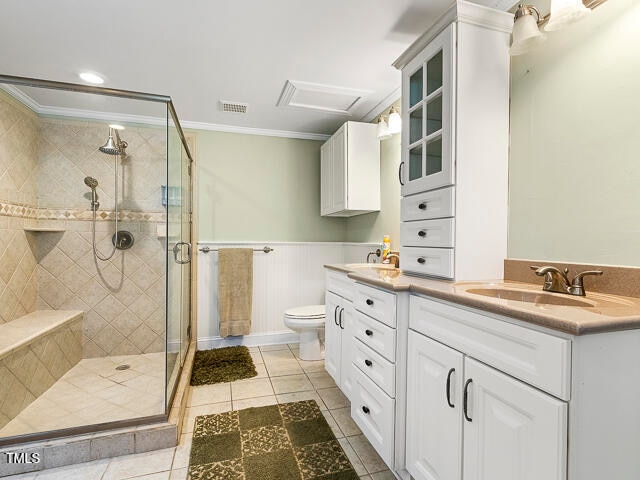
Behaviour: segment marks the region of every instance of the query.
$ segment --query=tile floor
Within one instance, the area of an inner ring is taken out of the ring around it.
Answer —
[[[0,430],[0,437],[4,437],[120,420],[160,414],[164,412],[164,371],[165,355],[161,352],[157,353],[82,359],[52,386]],[[131,367],[126,370],[116,370],[116,366],[127,364]]]
[[[395,478],[351,419],[349,402],[335,385],[330,376],[324,371],[324,361],[309,362],[300,360],[297,356],[297,344],[250,348],[259,376],[230,383],[192,387],[190,394],[190,405],[186,413],[180,443],[177,447],[148,453],[120,457],[43,471],[37,474],[28,474],[11,477],[11,480],[117,480],[186,480],[187,471],[195,416],[266,405],[312,399],[316,401],[345,452],[362,480],[391,480]]]

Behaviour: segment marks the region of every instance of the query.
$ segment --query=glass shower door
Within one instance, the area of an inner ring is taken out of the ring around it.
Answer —
[[[167,224],[167,404],[169,404],[177,383],[180,369],[184,361],[189,344],[191,312],[191,260],[192,256],[191,241],[191,160],[173,118],[173,112],[169,109],[167,182],[165,196]]]

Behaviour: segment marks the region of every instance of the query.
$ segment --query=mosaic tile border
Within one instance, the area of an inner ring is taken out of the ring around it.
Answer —
[[[91,220],[93,216],[93,211],[85,209],[63,209],[41,208],[31,206],[12,203],[6,203],[0,202],[0,215],[11,217],[28,219],[43,220]],[[160,212],[156,211],[152,212],[146,211],[145,212],[125,210],[119,212],[118,219],[125,221],[148,222],[165,222],[167,219],[167,215],[164,211]],[[98,211],[97,218],[98,221],[110,221],[115,219],[115,211]]]

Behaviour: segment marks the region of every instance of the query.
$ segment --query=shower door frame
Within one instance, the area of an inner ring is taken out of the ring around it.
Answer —
[[[164,103],[167,107],[167,117],[164,128],[169,128],[168,115],[172,117],[183,147],[192,165],[195,163],[172,101],[171,96],[150,93],[94,86],[0,74],[0,84],[34,87],[93,94],[128,99]],[[168,421],[169,415],[179,381],[176,381],[169,395],[167,397],[167,384],[165,380],[165,413],[161,414],[97,424],[92,424],[56,430],[37,432],[10,437],[0,438],[0,447],[13,446],[31,442],[55,439],[135,426],[139,426]],[[189,346],[193,333],[193,312],[189,313]],[[167,373],[166,362],[168,336],[165,329],[165,377]],[[193,189],[190,185],[191,205],[193,209]],[[181,376],[183,365],[179,365],[178,380]],[[165,297],[169,298],[167,294],[168,285],[165,286]],[[165,327],[167,323],[168,311],[165,313]],[[191,302],[193,302],[193,289],[191,289]],[[192,224],[191,233],[192,240],[194,232]]]

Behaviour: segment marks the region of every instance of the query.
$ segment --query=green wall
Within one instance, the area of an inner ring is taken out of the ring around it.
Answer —
[[[594,10],[588,18],[561,31],[550,33],[546,42],[529,53],[512,59],[510,187],[508,257],[600,264],[640,266],[638,235],[640,231],[640,178],[638,120],[640,116],[640,57],[637,52],[640,41],[640,3],[636,0],[609,0]]]
[[[400,185],[398,179],[398,171],[401,155],[401,135],[395,135],[381,142],[381,211],[352,217],[347,220],[347,242],[381,243],[384,235],[390,234],[392,249],[399,249],[400,221]]]
[[[346,219],[320,217],[320,141],[305,140],[209,131],[195,131],[197,138],[198,188],[198,216],[199,241],[235,242],[233,241],[346,241]]]

